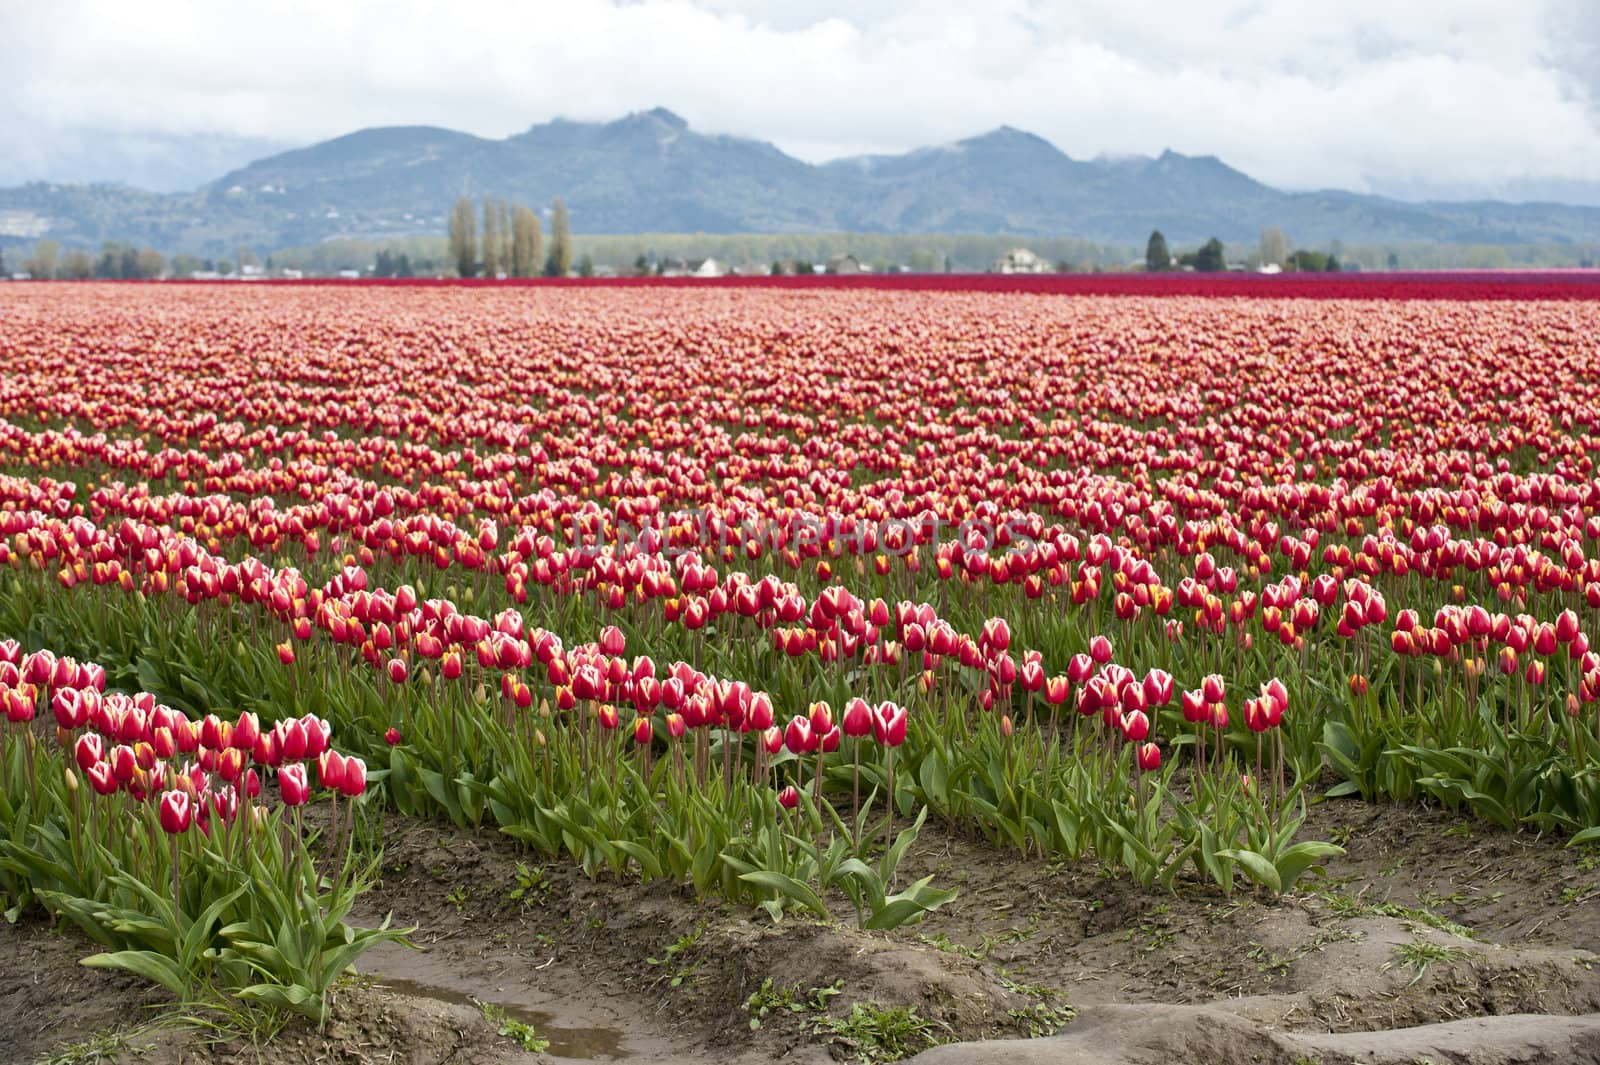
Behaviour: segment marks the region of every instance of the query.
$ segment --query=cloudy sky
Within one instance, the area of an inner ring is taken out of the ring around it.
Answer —
[[[0,181],[118,179],[151,187],[190,187],[252,157],[373,125],[425,122],[499,138],[555,116],[600,120],[660,104],[704,130],[762,138],[807,161],[946,142],[1006,124],[1039,133],[1073,157],[1175,151],[1217,155],[1261,180],[1287,188],[1339,187],[1408,197],[1544,197],[1600,204],[1600,0],[1148,0],[991,0],[980,15],[970,0],[417,0],[263,0],[247,4],[161,0],[0,0]]]

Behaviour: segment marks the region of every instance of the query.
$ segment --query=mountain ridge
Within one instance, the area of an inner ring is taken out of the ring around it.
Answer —
[[[347,235],[371,239],[443,233],[449,208],[457,198],[489,195],[543,206],[561,195],[577,232],[805,233],[809,232],[968,233],[1074,237],[1137,246],[1157,227],[1176,245],[1208,238],[1254,243],[1263,227],[1278,226],[1300,242],[1536,244],[1600,243],[1600,208],[1548,203],[1405,201],[1335,189],[1297,193],[1272,188],[1210,154],[1074,158],[1041,136],[1007,125],[943,145],[809,164],[767,141],[698,131],[679,115],[659,106],[598,123],[556,118],[498,140],[427,124],[371,127],[255,160],[189,192],[157,193],[122,185],[35,183],[0,189],[0,239],[13,245],[47,236],[72,246],[97,247],[104,240],[123,240],[168,250],[222,255],[244,245],[265,251]]]

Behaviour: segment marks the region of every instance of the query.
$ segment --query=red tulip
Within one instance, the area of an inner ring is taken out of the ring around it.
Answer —
[[[281,767],[278,772],[278,781],[280,793],[285,806],[296,807],[303,805],[309,797],[309,789],[304,765],[297,763]]]
[[[1094,663],[1103,665],[1111,661],[1113,652],[1111,641],[1105,635],[1097,635],[1090,640],[1089,647],[1089,654]]]
[[[319,754],[317,761],[319,786],[325,789],[337,791],[341,789],[345,772],[345,758],[333,750],[325,750]]]
[[[1161,762],[1161,753],[1159,747],[1154,742],[1145,742],[1137,748],[1137,764],[1142,771],[1153,771],[1159,769]]]
[[[192,823],[193,812],[189,795],[185,791],[176,790],[165,792],[160,800],[158,814],[159,821],[162,828],[168,835],[177,835],[186,832]]]
[[[777,800],[780,807],[790,810],[797,808],[800,802],[800,796],[797,788],[790,784],[780,791]]]
[[[365,792],[367,781],[367,768],[363,760],[357,757],[350,757],[345,759],[342,776],[339,788],[340,793],[347,798],[355,798],[360,796]]]
[[[390,746],[394,746],[399,745],[402,741],[401,734],[397,728],[391,727],[384,732],[384,741]]]

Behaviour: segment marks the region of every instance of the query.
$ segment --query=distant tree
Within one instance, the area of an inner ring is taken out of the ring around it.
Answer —
[[[171,261],[171,269],[174,277],[186,277],[203,269],[203,261],[189,253],[177,253]]]
[[[58,277],[74,280],[86,280],[95,274],[96,264],[87,251],[75,249],[67,253],[58,270]]]
[[[1322,272],[1327,269],[1328,258],[1324,253],[1307,249],[1299,249],[1291,255],[1289,262],[1290,269],[1300,272]]]
[[[414,276],[413,268],[411,263],[407,254],[402,252],[399,256],[395,268],[394,276],[397,278],[410,278]]]
[[[136,276],[145,279],[152,279],[160,277],[166,268],[166,262],[161,253],[152,249],[147,248],[139,251],[136,257]]]
[[[586,252],[580,259],[578,265],[577,270],[578,276],[588,278],[593,277],[595,272],[595,265],[592,256]]]
[[[785,272],[783,261],[775,259],[771,264],[769,271],[770,276],[782,276]]]
[[[642,252],[637,257],[633,265],[633,271],[635,276],[644,277],[650,275],[650,264],[648,256]]]
[[[1398,257],[1396,253],[1390,252],[1387,257],[1387,270],[1396,271],[1400,269],[1400,265]]]
[[[514,237],[509,206],[504,198],[497,201],[497,229],[500,239],[500,246],[498,258],[502,269],[507,275],[512,275],[512,266]]]
[[[1204,244],[1195,255],[1194,265],[1197,272],[1219,272],[1226,269],[1224,246],[1217,238],[1213,237]]]
[[[471,201],[464,197],[456,201],[449,216],[448,239],[449,255],[460,277],[469,278],[475,276],[477,259],[476,238],[476,222]]]
[[[227,259],[222,259],[217,262],[216,267],[216,271],[220,274],[225,276],[230,275],[234,272],[234,263]]]
[[[501,268],[500,252],[502,244],[499,233],[499,214],[497,204],[486,194],[482,200],[482,225],[481,254],[484,276],[491,279],[497,277]]]
[[[380,249],[377,253],[374,261],[373,276],[379,278],[389,278],[394,276],[395,268],[391,256],[387,249]]]
[[[540,223],[536,213],[525,205],[517,204],[512,212],[511,221],[512,232],[511,275],[515,277],[534,277],[539,269],[542,237]]]
[[[114,241],[108,241],[103,244],[101,255],[93,264],[92,269],[93,276],[99,279],[116,279],[122,276],[121,271],[121,263],[122,245]]]
[[[1147,271],[1156,272],[1171,269],[1172,259],[1166,240],[1160,230],[1154,230],[1148,239],[1145,258],[1146,267]]]
[[[1290,253],[1290,243],[1285,234],[1276,227],[1266,227],[1261,232],[1259,248],[1260,259],[1263,264],[1270,263],[1281,265],[1286,261]]]
[[[5,259],[4,248],[0,246],[0,278],[4,278],[8,276]]]
[[[33,256],[24,263],[24,268],[32,277],[46,279],[56,276],[59,263],[59,245],[55,240],[44,239],[37,242]]]
[[[1340,262],[1337,256],[1330,254],[1328,257],[1324,268],[1325,272],[1336,273],[1341,271],[1341,267]]]
[[[794,274],[802,276],[806,276],[815,274],[815,267],[813,263],[807,259],[800,259],[795,262],[794,269]]]
[[[558,197],[552,203],[551,226],[551,244],[545,267],[546,276],[565,277],[570,270],[572,257],[570,227],[568,210],[563,200]]]
[[[1077,265],[1068,260],[1063,259],[1057,261],[1054,268],[1055,272],[1059,274],[1069,274],[1077,272]]]

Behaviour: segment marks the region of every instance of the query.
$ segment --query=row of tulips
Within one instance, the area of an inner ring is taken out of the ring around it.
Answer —
[[[720,577],[712,567],[682,556],[664,570],[658,588],[676,592],[678,584],[710,593],[690,599],[690,611],[681,610],[682,597],[651,599],[647,580],[620,599],[602,583],[552,585],[551,594],[594,594],[606,604],[662,603],[656,636],[666,622],[682,620],[688,632],[697,632],[727,613],[755,626],[770,626],[774,644],[789,655],[815,654],[837,667],[852,660],[897,664],[919,651],[924,673],[942,657],[959,655],[965,665],[976,665],[984,651],[982,640],[962,635],[928,607],[915,608],[903,601],[892,613],[881,598],[865,604],[838,585],[826,587],[810,602],[793,586],[770,573],[758,580],[736,571]],[[337,602],[325,602],[303,582],[269,589],[263,569],[220,565],[203,550],[188,545],[175,556],[169,551],[154,561],[178,580],[191,600],[235,594],[270,603],[278,617],[291,620],[298,636],[310,632],[309,610],[331,612],[323,622],[336,639],[358,644],[369,661],[378,663],[382,654],[407,653],[395,640],[411,638],[421,658],[442,657],[446,676],[459,669],[460,652],[445,649],[476,643],[480,664],[520,665],[513,642],[522,630],[520,617],[506,631],[458,614],[459,625],[428,631],[402,608],[418,609],[407,584],[395,595],[354,596],[342,610]],[[1292,574],[1255,592],[1237,589],[1238,574],[1228,566],[1218,566],[1207,551],[1195,563],[1194,575],[1177,582],[1177,600],[1194,608],[1196,630],[1223,629],[1230,619],[1242,628],[1230,640],[1220,640],[1214,661],[1201,655],[1202,664],[1241,666],[1240,651],[1254,643],[1247,623],[1258,615],[1265,634],[1276,634],[1277,642],[1306,656],[1306,637],[1315,632],[1321,611],[1342,604],[1336,635],[1343,647],[1340,657],[1363,685],[1370,667],[1373,641],[1364,632],[1389,618],[1385,595],[1359,577],[1337,580],[1328,572],[1309,580]],[[1536,752],[1536,762],[1587,763],[1587,737],[1578,737],[1577,711],[1593,701],[1596,656],[1587,650],[1587,636],[1578,630],[1577,613],[1569,607],[1553,622],[1537,623],[1520,614],[1514,627],[1503,614],[1495,626],[1506,629],[1513,644],[1501,656],[1502,667],[1524,633],[1531,634],[1523,651],[1546,652],[1558,626],[1563,632],[1560,648],[1577,663],[1581,683],[1571,695],[1579,700],[1580,708],[1565,706],[1560,691],[1535,701],[1535,711],[1566,711],[1568,740],[1560,749]],[[1540,773],[1533,790],[1509,814],[1489,803],[1483,808],[1497,820],[1550,818],[1570,827],[1584,828],[1595,784],[1584,779],[1574,788],[1565,774],[1544,788],[1550,774]],[[1484,608],[1439,607],[1433,629],[1420,629],[1416,610],[1401,611],[1390,643],[1397,655],[1413,654],[1425,645],[1434,657],[1455,655],[1466,637],[1464,617],[1490,616]],[[1134,593],[1156,587],[1153,600],[1159,618],[1172,603],[1163,593],[1148,564],[1097,534],[1085,546],[1075,586],[1100,585],[1101,566],[1113,569],[1112,587],[1136,578]],[[1476,805],[1478,800],[1466,791],[1487,794],[1481,786],[1464,787],[1473,777],[1415,773],[1440,797]],[[1317,741],[1331,741],[1330,758],[1343,769],[1349,743],[1342,723],[1330,736],[1311,730],[1296,752],[1301,765],[1316,753]],[[123,518],[116,538],[124,548],[154,551],[159,540],[155,527]],[[1432,728],[1434,741],[1446,747],[1501,747],[1503,737],[1484,737],[1471,728],[1449,737]],[[1048,679],[1051,689],[1064,691],[1065,677],[1044,678],[1041,666],[1025,654],[1020,669],[1020,687],[1032,694]],[[1010,688],[1015,661],[1002,656],[995,660],[990,689],[982,697],[986,710],[1000,691]],[[120,567],[102,536],[100,552],[108,561],[95,564],[93,579],[100,582],[119,576]],[[1423,569],[1433,549],[1447,550],[1452,543],[1436,530],[1414,541],[1423,548]],[[1528,686],[1543,694],[1544,662],[1529,661],[1523,675]],[[665,563],[661,556],[634,556],[629,565],[647,576]],[[1077,560],[1080,546],[1071,535],[1045,546]],[[1356,718],[1349,726],[1367,733],[1359,744],[1370,749],[1376,718]],[[1124,591],[1102,622],[1127,621],[1119,600],[1135,598]],[[386,665],[392,676],[402,676],[411,669],[403,658],[390,658]],[[1475,716],[1442,715],[1453,731],[1471,725]],[[1549,810],[1548,793],[1576,796],[1561,809]],[[59,551],[47,537],[43,544],[29,545],[50,559]],[[1166,622],[1167,643],[1182,636],[1182,622]],[[1397,778],[1396,787],[1384,790],[1403,797],[1415,789]],[[591,575],[605,572],[603,552],[588,571]],[[1093,625],[1099,599],[1084,602]],[[1515,694],[1524,703],[1523,721],[1531,720],[1525,691]],[[345,594],[342,572],[328,588]],[[1388,556],[1397,559],[1412,548],[1402,544]],[[1422,703],[1421,677],[1414,677],[1417,704]],[[1576,563],[1580,577],[1593,567],[1579,559]],[[521,700],[532,697],[527,689],[516,689]],[[1134,614],[1130,627],[1137,629],[1143,619]],[[1587,596],[1600,586],[1586,581]],[[279,652],[288,657],[293,649],[286,643]],[[356,579],[365,592],[365,574]],[[1220,596],[1238,592],[1225,602]],[[694,604],[703,605],[696,618]]]
[[[105,950],[84,959],[86,965],[127,970],[161,985],[183,1002],[208,1007],[242,999],[269,1029],[291,1014],[325,1020],[330,989],[366,948],[399,932],[353,926],[345,917],[372,875],[370,859],[356,850],[358,801],[366,789],[365,763],[332,750],[330,727],[319,718],[285,719],[266,731],[250,711],[229,722],[212,715],[196,721],[145,692],[108,689],[106,669],[43,649],[27,653],[15,639],[0,640],[0,822],[0,888],[17,913],[33,903],[72,923]],[[302,811],[325,793],[330,807],[326,832],[308,837]]]
[[[762,787],[802,787],[823,821],[837,815],[828,788],[848,775],[849,814],[836,819],[853,830],[831,833],[859,862],[878,833],[862,821],[862,779],[909,815],[918,801],[953,818],[983,825],[1027,851],[1098,854],[1170,881],[1192,856],[1203,875],[1231,889],[1234,853],[1274,856],[1285,851],[1297,820],[1285,813],[1294,797],[1279,771],[1259,797],[1250,773],[1220,794],[1238,811],[1214,818],[1215,794],[1179,799],[1165,782],[1133,788],[1132,766],[1151,772],[1161,764],[1150,721],[1172,702],[1173,679],[1157,669],[1135,684],[1133,672],[1110,662],[1111,641],[1094,637],[1045,698],[1054,711],[1077,691],[1074,718],[1097,720],[1097,729],[1069,732],[1031,717],[1020,740],[1005,709],[1018,682],[1032,695],[1044,688],[1038,654],[1026,653],[1020,672],[1008,656],[1011,639],[1006,622],[992,619],[966,653],[950,654],[948,669],[932,658],[918,680],[896,682],[919,696],[929,715],[931,761],[918,751],[897,783],[893,756],[910,728],[904,708],[841,696],[842,720],[823,702],[779,728],[771,697],[740,682],[717,681],[679,660],[660,681],[649,658],[626,659],[623,631],[608,625],[596,643],[565,650],[548,630],[524,631],[520,618],[504,613],[491,624],[437,605],[445,638],[479,638],[476,661],[445,649],[419,692],[402,657],[376,658],[371,691],[344,693],[339,703],[376,709],[361,725],[374,734],[387,724],[407,741],[390,752],[390,783],[402,808],[442,808],[461,822],[477,822],[488,812],[509,831],[552,850],[567,849],[590,869],[606,864],[658,875],[692,853],[634,816],[640,802],[666,808],[694,790],[711,799],[679,839],[738,839],[751,830],[743,819],[762,804],[737,794],[750,781]],[[746,882],[769,891],[768,873],[819,886],[803,903],[817,906],[830,864],[819,846],[760,858],[724,851],[701,863],[700,882],[748,896],[751,888],[715,874],[728,867],[762,874]],[[302,640],[275,648],[273,659],[290,664],[290,686],[338,672],[348,632],[315,641],[309,625]],[[344,595],[355,603],[428,611],[411,596],[368,592],[360,571],[343,571],[327,586],[319,615],[326,622],[341,615],[327,607]],[[884,887],[868,893],[867,920],[886,910],[903,919],[940,900],[923,885],[911,899],[897,899]],[[1304,857],[1328,852],[1304,845],[1261,881],[1275,887],[1291,882]],[[961,643],[928,609],[905,604],[901,620],[914,631],[922,624]],[[1220,727],[1209,766],[1238,775],[1222,737],[1225,709],[1209,723]],[[781,667],[794,691],[842,675],[798,677]],[[983,698],[952,700],[959,686],[980,678]],[[538,705],[527,674],[497,671],[532,667],[542,666]],[[1131,829],[1105,812],[1129,796]],[[849,742],[850,766],[826,764],[842,741]],[[241,678],[221,686],[223,698],[260,682]],[[706,788],[711,760],[721,761],[722,787]],[[482,681],[498,674],[501,699],[493,706]],[[633,727],[621,730],[617,702],[632,704]],[[859,612],[848,592],[818,600]],[[707,812],[720,810],[724,830],[706,834]],[[104,642],[139,644],[139,632],[118,632]],[[161,655],[168,661],[195,661],[194,653],[175,649]],[[630,765],[621,757],[625,733],[638,753]],[[649,829],[639,839],[604,838],[604,834]],[[1138,748],[1131,760],[1111,754],[1123,742]],[[1043,802],[1042,811],[1017,812],[1020,802]],[[1216,834],[1201,853],[1201,826]],[[245,627],[208,636],[239,639]],[[991,776],[992,751],[1003,768]]]

